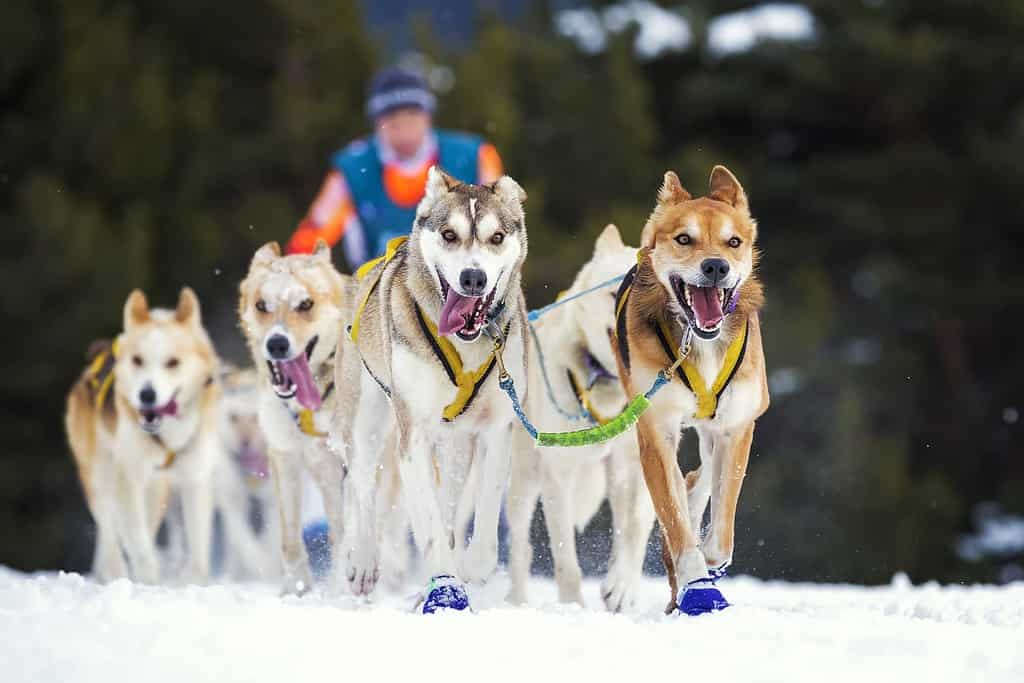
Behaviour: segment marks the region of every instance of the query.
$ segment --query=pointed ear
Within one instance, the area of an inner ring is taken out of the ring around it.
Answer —
[[[710,198],[726,203],[742,211],[748,211],[748,203],[746,194],[736,177],[725,167],[717,164],[712,170],[710,178]]]
[[[691,195],[682,185],[677,175],[674,171],[669,170],[665,173],[662,185],[658,194],[658,202],[661,204],[675,204],[692,199]]]
[[[191,288],[186,286],[180,291],[179,298],[175,311],[175,319],[178,323],[200,325],[200,308],[198,300],[194,292]]]
[[[255,253],[250,266],[265,265],[276,259],[281,257],[281,249],[277,241],[271,241],[259,248]]]
[[[127,331],[137,325],[143,324],[149,320],[150,316],[148,304],[146,297],[141,290],[135,289],[130,294],[124,306],[123,317],[124,330]]]
[[[322,238],[318,238],[312,252],[312,256],[329,262],[331,261],[331,250],[326,241]]]
[[[608,224],[600,234],[595,243],[595,255],[604,251],[622,248],[624,245],[618,228],[613,224]]]
[[[491,185],[491,188],[500,199],[506,203],[510,203],[521,204],[526,201],[527,195],[524,189],[513,179],[510,176],[504,175]]]
[[[437,166],[433,164],[428,171],[424,194],[417,207],[416,214],[418,218],[428,215],[437,200],[459,185],[459,181],[446,173]]]

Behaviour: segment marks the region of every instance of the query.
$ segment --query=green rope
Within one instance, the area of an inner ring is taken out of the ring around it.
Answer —
[[[539,432],[536,437],[536,445],[543,447],[576,447],[590,445],[607,441],[631,429],[638,420],[640,416],[650,405],[650,401],[646,395],[638,394],[617,417],[604,424],[581,430],[558,433]]]

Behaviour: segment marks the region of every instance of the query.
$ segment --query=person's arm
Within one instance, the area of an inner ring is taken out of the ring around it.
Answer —
[[[343,238],[343,247],[346,259],[353,269],[366,260],[366,247],[362,228],[343,177],[339,171],[331,171],[324,181],[318,194],[305,217],[299,225],[289,241],[286,250],[287,254],[304,253],[311,253],[315,246],[317,239],[323,239],[332,247]]]
[[[502,161],[495,148],[492,144],[486,142],[480,145],[478,152],[478,176],[480,184],[490,184],[495,182],[502,176],[504,171]]]

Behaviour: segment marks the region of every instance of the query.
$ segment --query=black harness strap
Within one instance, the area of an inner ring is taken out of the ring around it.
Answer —
[[[441,364],[453,385],[457,386],[457,380],[455,372],[437,343],[426,322],[418,305],[414,304],[417,321],[423,335],[427,340],[431,347],[435,356]]]
[[[615,310],[616,314],[616,339],[621,360],[626,370],[630,370],[630,361],[625,310],[628,297],[631,291],[638,267],[634,265],[625,275],[616,294]]]

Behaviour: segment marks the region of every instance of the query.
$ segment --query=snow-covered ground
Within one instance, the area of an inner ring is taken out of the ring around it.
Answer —
[[[477,612],[425,616],[408,613],[409,596],[389,593],[370,605],[345,596],[281,598],[267,585],[223,585],[175,588],[139,586],[123,580],[103,587],[74,574],[24,575],[0,568],[0,682],[37,682],[264,681],[278,683],[368,681],[622,681],[626,683],[665,680],[702,683],[772,681],[820,683],[896,681],[903,683],[1024,681],[1024,585],[964,587],[912,586],[904,579],[876,588],[767,582],[742,577],[723,582],[723,590],[735,606],[725,612],[693,618],[661,615],[667,589],[662,579],[646,579],[636,611],[614,616],[601,610],[596,581],[585,585],[586,609],[556,604],[553,584],[538,578],[532,587],[531,607],[512,608],[501,601],[508,582],[502,575],[471,593]]]

